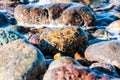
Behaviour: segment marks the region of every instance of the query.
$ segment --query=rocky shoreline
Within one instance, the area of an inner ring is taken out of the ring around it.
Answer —
[[[120,0],[63,0],[65,1],[59,0],[48,0],[50,1],[42,0],[8,0],[10,1],[5,0],[1,0],[0,3],[0,80],[120,80],[120,22]]]

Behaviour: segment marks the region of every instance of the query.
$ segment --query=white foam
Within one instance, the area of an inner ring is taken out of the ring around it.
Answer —
[[[51,4],[52,2],[52,0],[38,0],[40,1],[36,3],[36,5],[40,5]]]
[[[23,26],[28,27],[41,28],[45,27],[50,28],[57,28],[60,27],[58,28],[70,27],[70,25],[66,26],[62,24],[56,24],[58,25],[50,24],[31,24],[22,22],[18,22],[18,26],[19,25]]]

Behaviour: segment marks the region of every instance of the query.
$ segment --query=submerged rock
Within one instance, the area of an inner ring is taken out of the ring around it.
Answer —
[[[86,49],[85,54],[86,59],[90,61],[95,61],[107,63],[111,64],[119,68],[120,70],[120,53],[119,55],[120,51],[120,42],[116,40],[111,40],[113,41],[107,41],[101,42],[91,45]]]
[[[75,52],[79,52],[81,53],[83,52],[85,47],[86,47],[88,38],[84,31],[80,28],[76,27],[70,27],[72,28],[68,27],[70,28],[53,28],[44,30],[40,35],[39,42],[40,49],[44,54],[53,55],[57,53],[61,53],[65,55],[74,56]]]
[[[18,39],[24,39],[24,37],[15,31],[10,31],[0,30],[0,45],[2,46],[8,43]]]
[[[39,77],[37,76],[42,76],[44,74],[45,70],[45,62],[44,64],[45,59],[43,55],[40,51],[41,50],[39,50],[30,44],[26,41],[20,39],[15,41],[14,41],[0,48],[0,80],[35,80]]]
[[[57,3],[53,4],[39,5],[38,6],[32,5],[18,5],[15,9],[14,14],[16,19],[18,23],[18,24],[23,25],[27,25],[29,27],[38,26],[36,27],[41,27],[40,25],[42,25],[42,27],[48,25],[54,25],[59,26],[57,25],[67,26],[65,25],[74,26],[84,26],[82,25],[87,26],[92,26],[90,25],[94,26],[95,24],[95,20],[92,10],[88,7],[84,5],[77,3]]]

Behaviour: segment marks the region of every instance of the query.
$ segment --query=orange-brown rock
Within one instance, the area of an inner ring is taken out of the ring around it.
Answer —
[[[14,14],[16,19],[18,23],[22,25],[26,25],[30,27],[30,26],[51,25],[49,24],[54,25],[62,25],[66,26],[64,25],[84,26],[82,25],[88,26],[95,25],[95,21],[93,13],[91,9],[84,5],[77,3],[57,3],[53,4],[50,4],[37,6],[29,5],[18,5],[15,9]]]
[[[40,35],[39,42],[40,50],[45,54],[53,55],[57,53],[62,53],[64,55],[74,56],[75,53],[78,52],[82,53],[83,52],[85,47],[87,44],[87,42],[88,38],[86,34],[81,28],[77,27],[70,27],[72,28],[68,27],[70,28],[59,28],[45,29]]]

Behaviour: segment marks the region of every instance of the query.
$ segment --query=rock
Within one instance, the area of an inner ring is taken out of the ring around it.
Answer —
[[[104,75],[105,74],[116,77],[119,77],[118,73],[116,71],[115,67],[110,64],[104,63],[93,63],[90,67],[93,71],[100,75]]]
[[[117,80],[117,78],[112,77],[108,75],[101,76],[97,74],[96,74],[90,69],[86,67],[79,66],[79,67],[75,65],[65,65],[57,68],[51,69],[53,70],[48,70],[45,74],[43,80]]]
[[[91,62],[86,60],[87,59],[79,54],[81,53],[75,53],[74,55],[74,59],[78,61],[78,62],[84,66],[90,66],[91,64]]]
[[[39,45],[39,41],[40,33],[38,33],[30,37],[29,41],[33,44],[38,45]]]
[[[117,20],[113,22],[105,29],[112,33],[117,34],[119,34],[120,32],[120,20]]]
[[[19,25],[25,25],[29,27],[43,27],[43,25],[46,26],[53,25],[62,27],[67,25],[72,26],[70,25],[75,26],[84,26],[82,25],[86,26],[90,26],[93,25],[94,27],[95,23],[95,20],[92,10],[90,10],[87,6],[77,3],[58,3],[54,4],[50,4],[34,6],[32,5],[18,5],[15,9],[14,14],[17,21]]]
[[[55,60],[61,58],[63,55],[60,53],[56,53],[53,58]]]
[[[120,48],[119,50],[120,46],[120,42],[116,40],[111,40],[113,41],[107,41],[101,42],[91,45],[86,49],[85,54],[86,59],[90,61],[95,61],[107,63],[111,64],[119,68],[120,68],[120,53],[119,55],[120,51]]]
[[[96,39],[88,40],[91,41],[94,43],[102,41],[105,41],[115,39],[111,37],[113,37],[113,34],[106,30],[102,29],[99,29],[97,30],[91,35]]]
[[[1,12],[0,13],[0,27],[1,27],[7,24],[8,22],[8,20],[6,16]]]
[[[15,31],[10,31],[0,30],[0,45],[2,46],[8,43],[18,39],[23,39],[24,37]]]
[[[30,44],[26,41],[20,39],[9,43],[6,45],[0,48],[0,80],[5,80],[3,79],[10,80],[36,80],[38,76],[44,75],[43,74],[45,71],[45,62],[44,64],[45,59],[43,55],[40,51],[41,50],[39,50]]]
[[[83,30],[81,28],[77,27],[72,27],[70,28],[53,28],[44,30],[40,35],[39,42],[40,49],[46,56],[46,54],[51,55],[53,55],[57,53],[60,53],[64,55],[74,56],[75,51],[76,52],[80,52],[81,53],[83,52],[85,47],[86,47],[88,38],[87,37],[87,36]]]
[[[89,0],[89,4],[91,8],[94,8],[99,7],[106,4],[105,3],[104,1],[106,0]],[[84,0],[84,1],[85,1],[86,0]]]
[[[71,57],[62,57],[58,59],[53,61],[49,66],[48,70],[51,70],[58,67],[70,64],[72,64],[80,66],[82,65],[80,64],[75,60]]]
[[[93,33],[94,38],[95,37],[98,38],[102,38],[110,36],[112,36],[112,33],[109,32],[103,29],[99,29],[97,30]]]

